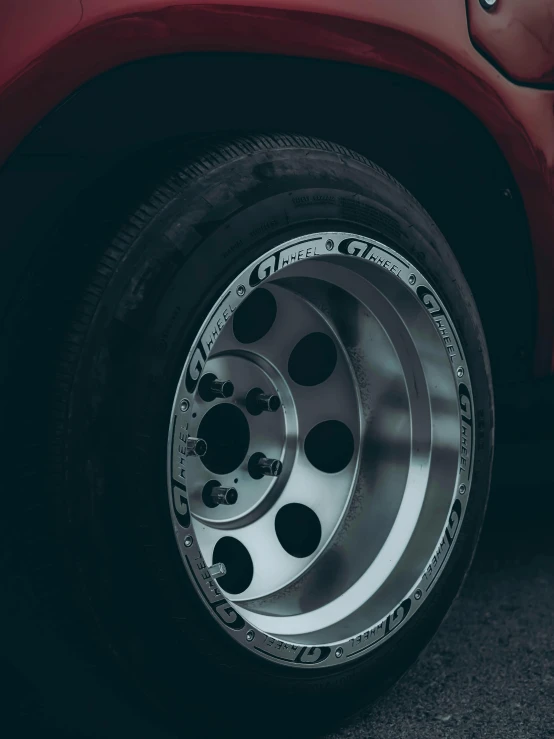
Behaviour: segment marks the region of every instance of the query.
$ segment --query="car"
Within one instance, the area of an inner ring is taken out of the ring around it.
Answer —
[[[2,64],[0,68],[0,276],[3,514],[1,527],[5,650],[23,676],[29,703],[76,736],[116,736],[321,735],[343,725],[403,675],[439,627],[471,566],[486,508],[496,438],[547,433],[552,420],[554,357],[554,96],[552,3],[496,0],[203,0],[4,0],[0,9]]]

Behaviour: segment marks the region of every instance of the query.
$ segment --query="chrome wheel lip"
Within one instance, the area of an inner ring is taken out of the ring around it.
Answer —
[[[310,236],[293,239],[270,250],[241,273],[231,284],[204,323],[189,355],[176,393],[169,439],[168,470],[170,501],[175,533],[184,563],[193,583],[220,624],[239,642],[263,657],[301,667],[323,667],[352,659],[378,646],[419,609],[434,585],[453,548],[465,510],[471,483],[473,448],[472,417],[473,402],[468,369],[456,330],[437,292],[417,269],[393,249],[371,238],[343,232],[321,232]],[[336,255],[362,263],[370,258],[372,262],[395,276],[425,307],[431,316],[438,311],[448,328],[449,343],[445,343],[445,351],[451,360],[450,370],[458,391],[461,428],[466,430],[460,437],[459,469],[444,524],[432,555],[416,580],[394,607],[362,631],[357,631],[346,638],[314,641],[297,629],[297,633],[284,633],[275,628],[278,622],[274,617],[266,618],[227,598],[214,580],[205,576],[210,563],[204,560],[190,515],[186,490],[179,487],[180,470],[173,453],[178,446],[180,420],[188,414],[193,399],[195,386],[210,355],[209,337],[219,335],[238,307],[257,287],[283,273],[292,254],[299,260],[325,261]]]

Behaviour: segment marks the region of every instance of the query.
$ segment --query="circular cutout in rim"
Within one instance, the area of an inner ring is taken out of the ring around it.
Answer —
[[[274,323],[277,312],[277,303],[271,292],[263,288],[257,288],[245,300],[236,311],[233,320],[233,330],[235,338],[242,344],[250,344],[259,340],[268,333]]]
[[[235,405],[228,403],[219,403],[208,410],[199,425],[198,436],[207,442],[207,453],[200,458],[206,468],[216,474],[226,474],[232,472],[242,463],[246,456],[250,442],[250,429],[244,413]]]
[[[316,550],[320,542],[322,533],[321,524],[317,515],[311,508],[299,503],[291,503],[284,506],[278,511],[275,521],[275,529],[278,540],[285,551],[293,557],[302,558],[309,556]]]
[[[238,594],[244,592],[252,582],[254,569],[252,559],[246,547],[237,539],[233,537],[227,536],[220,539],[216,544],[214,548],[212,560],[214,564],[222,562],[226,568],[226,574],[217,580],[218,585],[226,591],[232,594]]]
[[[317,425],[307,434],[304,444],[304,451],[310,463],[319,470],[326,473],[336,473],[342,471],[351,461],[354,451],[354,438],[349,428],[342,421],[328,420]]]
[[[313,386],[321,384],[330,377],[334,370],[337,362],[337,350],[334,340],[328,335],[321,332],[315,332],[307,335],[298,342],[290,354],[288,365],[288,373],[292,380],[301,386]]]

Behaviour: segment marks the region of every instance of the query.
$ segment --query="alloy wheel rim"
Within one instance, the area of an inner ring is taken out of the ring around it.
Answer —
[[[449,556],[460,527],[470,488],[473,446],[471,382],[456,329],[435,289],[405,256],[378,241],[351,233],[325,232],[304,236],[273,248],[238,275],[211,310],[188,354],[175,396],[168,445],[169,498],[176,540],[189,576],[215,618],[229,634],[262,657],[301,666],[326,666],[358,656],[385,640],[423,604]],[[208,447],[202,455],[194,450],[197,438]]]

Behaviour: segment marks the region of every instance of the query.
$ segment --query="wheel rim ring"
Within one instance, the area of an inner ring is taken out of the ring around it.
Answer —
[[[460,527],[470,487],[473,438],[471,430],[472,396],[467,366],[454,325],[436,292],[421,273],[401,255],[382,243],[356,234],[325,232],[292,240],[273,248],[242,272],[224,293],[234,301],[235,309],[260,286],[274,290],[290,290],[291,281],[318,281],[345,291],[344,279],[348,278],[348,287],[358,303],[376,315],[375,299],[368,307],[367,292],[373,290],[380,301],[385,323],[387,311],[399,318],[402,311],[389,300],[394,292],[413,311],[426,337],[433,336],[433,353],[440,345],[442,353],[442,383],[449,388],[449,421],[443,428],[450,437],[448,494],[442,494],[440,526],[436,521],[431,538],[435,541],[411,549],[419,555],[409,578],[413,581],[401,596],[397,591],[382,599],[381,610],[367,607],[368,598],[358,596],[364,590],[368,592],[369,572],[378,570],[375,557],[363,573],[353,573],[354,582],[330,603],[324,603],[303,613],[296,613],[282,593],[292,584],[297,587],[306,571],[314,575],[319,561],[332,550],[353,502],[354,484],[358,477],[363,421],[355,440],[356,463],[351,471],[352,483],[334,527],[313,558],[266,601],[281,601],[276,613],[264,613],[264,597],[229,597],[212,581],[203,580],[190,565],[193,560],[208,567],[211,551],[203,546],[190,485],[174,490],[180,476],[175,463],[179,427],[184,415],[193,413],[195,375],[206,371],[212,356],[218,355],[221,332],[211,352],[200,350],[201,340],[193,344],[176,393],[169,443],[168,467],[171,506],[177,540],[187,568],[197,589],[203,594],[224,627],[245,645],[272,659],[282,659],[267,648],[267,640],[295,646],[293,662],[305,666],[322,665],[366,651],[379,643],[421,606],[449,555]],[[412,509],[413,526],[408,525],[406,518],[396,516],[397,527],[409,542],[419,519]],[[209,315],[197,337],[207,336],[222,310],[220,303]],[[280,494],[269,497],[264,516],[278,505]],[[383,578],[369,592],[376,594],[387,590],[387,578]],[[423,508],[428,486],[420,482]],[[415,400],[406,395],[411,417]],[[294,253],[297,258],[294,264],[285,263]],[[186,537],[194,541],[191,547],[184,544]],[[187,514],[177,517],[179,505]],[[410,463],[407,477],[417,466]],[[302,649],[312,656],[304,661]],[[420,377],[425,385],[427,378],[424,370]],[[402,554],[402,545],[391,543]],[[231,524],[222,534],[234,531]],[[392,349],[398,354],[398,347],[391,342]],[[255,635],[250,641],[244,634]],[[188,404],[186,414],[180,409]],[[360,297],[365,288],[366,298]]]

